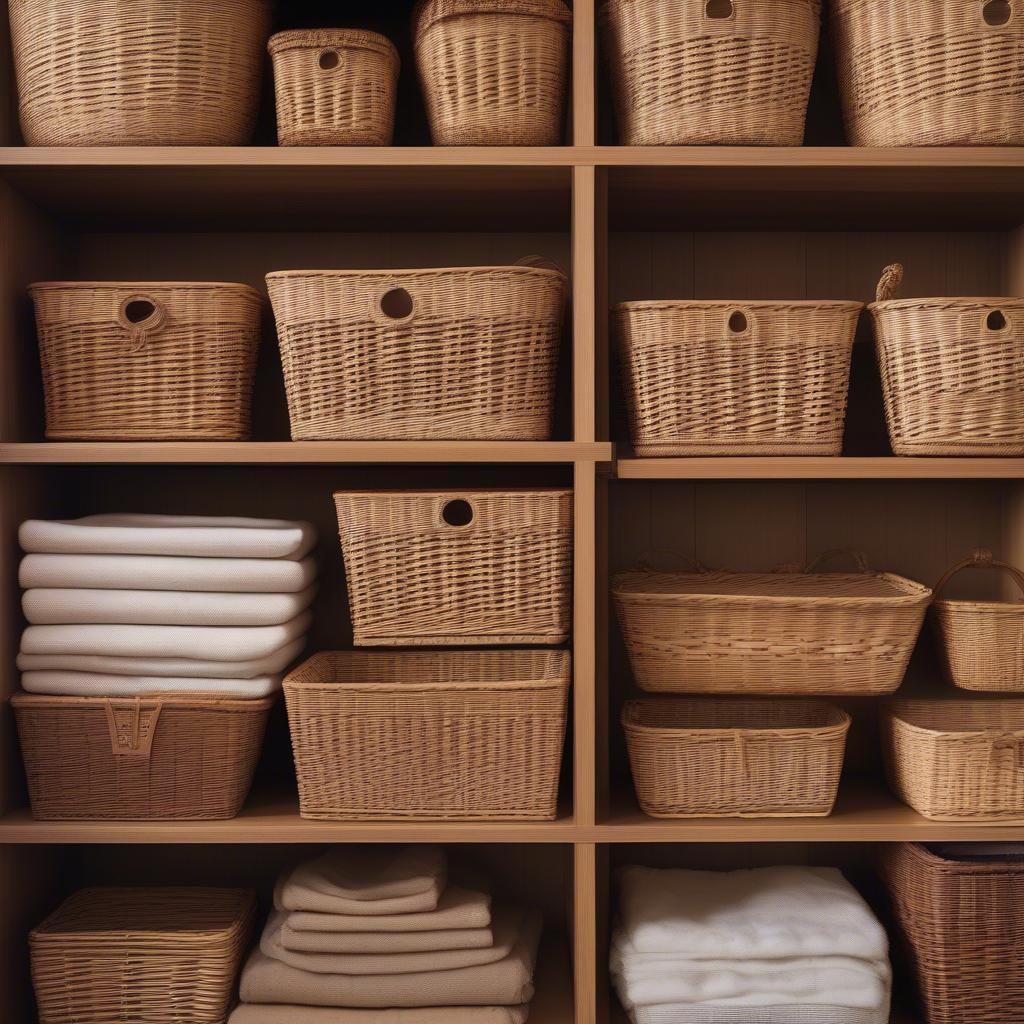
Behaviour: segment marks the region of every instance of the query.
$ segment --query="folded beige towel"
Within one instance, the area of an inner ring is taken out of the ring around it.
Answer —
[[[290,920],[295,914],[287,914],[279,934],[283,948],[299,952],[366,954],[414,953],[441,950],[483,949],[494,946],[494,933],[490,927],[448,929],[439,931],[377,932],[334,932],[296,931],[291,928]]]
[[[525,1024],[529,1011],[529,1005],[490,1007],[474,1006],[385,1009],[363,1009],[244,1004],[237,1007],[229,1020],[229,1024]]]

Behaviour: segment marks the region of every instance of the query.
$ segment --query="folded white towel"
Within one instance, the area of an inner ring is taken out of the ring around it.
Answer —
[[[122,676],[72,672],[26,672],[20,677],[23,690],[30,693],[61,696],[112,697],[143,696],[164,693],[207,693],[233,697],[257,699],[269,696],[281,690],[281,675],[242,679]]]

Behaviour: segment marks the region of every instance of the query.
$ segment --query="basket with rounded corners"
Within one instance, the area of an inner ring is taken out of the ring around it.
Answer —
[[[1024,456],[1024,298],[943,298],[894,300],[904,269],[897,263],[885,269],[877,291],[877,301],[868,307],[873,317],[889,434],[895,455]]]
[[[897,575],[869,570],[861,552],[830,551],[805,568],[789,565],[768,573],[714,572],[693,561],[691,572],[659,571],[646,567],[619,573],[613,578],[613,596],[636,684],[646,692],[690,693],[826,695],[888,695],[900,686],[932,593],[928,588]],[[814,572],[821,561],[844,552],[857,558],[858,573]]]
[[[345,491],[334,493],[356,646],[561,644],[569,638],[572,543],[572,491],[553,489],[476,489],[461,491]]]
[[[490,819],[554,820],[571,670],[568,651],[524,650],[382,652],[348,651],[317,654],[287,676],[284,684],[303,818],[404,820],[415,819],[485,820]]]
[[[758,1007],[691,1004],[668,1004],[635,1007],[629,1016],[630,1024],[890,1024],[890,1001],[886,998],[883,1006],[877,1009],[864,1009],[821,1004],[809,1005],[777,1005]]]
[[[817,53],[821,20],[821,0],[604,0],[599,14],[622,145],[754,145],[797,146],[802,145],[810,86]]]
[[[614,308],[614,321],[622,361],[634,449],[638,456],[751,455],[839,455],[842,448],[851,354],[861,303],[812,301],[647,301],[623,303]]]
[[[631,700],[624,705],[621,720],[625,732],[636,793],[643,812],[655,818],[822,816],[831,813],[838,789],[850,716],[840,709],[817,701],[670,699]]]

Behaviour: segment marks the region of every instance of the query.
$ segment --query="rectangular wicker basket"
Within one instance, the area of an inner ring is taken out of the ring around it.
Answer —
[[[284,685],[298,779],[302,817],[328,820],[495,819],[550,820],[556,816],[557,791],[565,729],[570,670],[569,652],[537,650],[437,652],[334,652],[317,654],[287,676]]]

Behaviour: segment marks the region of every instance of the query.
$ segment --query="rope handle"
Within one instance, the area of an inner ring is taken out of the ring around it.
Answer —
[[[812,573],[824,562],[829,561],[838,556],[845,556],[851,558],[854,562],[858,573],[867,574],[873,571],[868,562],[865,554],[862,550],[849,547],[842,547],[827,550],[819,555],[812,561],[804,566],[790,563],[778,566],[773,571],[777,573],[801,573],[808,574]]]
[[[956,563],[943,575],[933,588],[933,600],[938,599],[940,592],[956,574],[966,569],[996,569],[1009,574],[1014,580],[1024,600],[1024,573],[1011,564],[994,559],[992,551],[984,548],[978,548],[973,551],[971,556]]]
[[[894,299],[904,278],[904,266],[899,263],[889,264],[884,268],[876,288],[876,301],[881,302]]]
[[[660,569],[654,564],[654,557],[660,553],[668,555],[684,563],[685,569],[682,571],[689,571],[703,574],[712,571],[695,558],[687,555],[677,549],[665,547],[658,547],[645,550],[637,561],[636,569],[642,571],[681,571]]]
[[[144,350],[150,337],[163,327],[167,319],[166,307],[154,296],[138,293],[127,296],[121,303],[117,315],[118,323],[126,333],[128,338],[128,351],[134,354]]]

